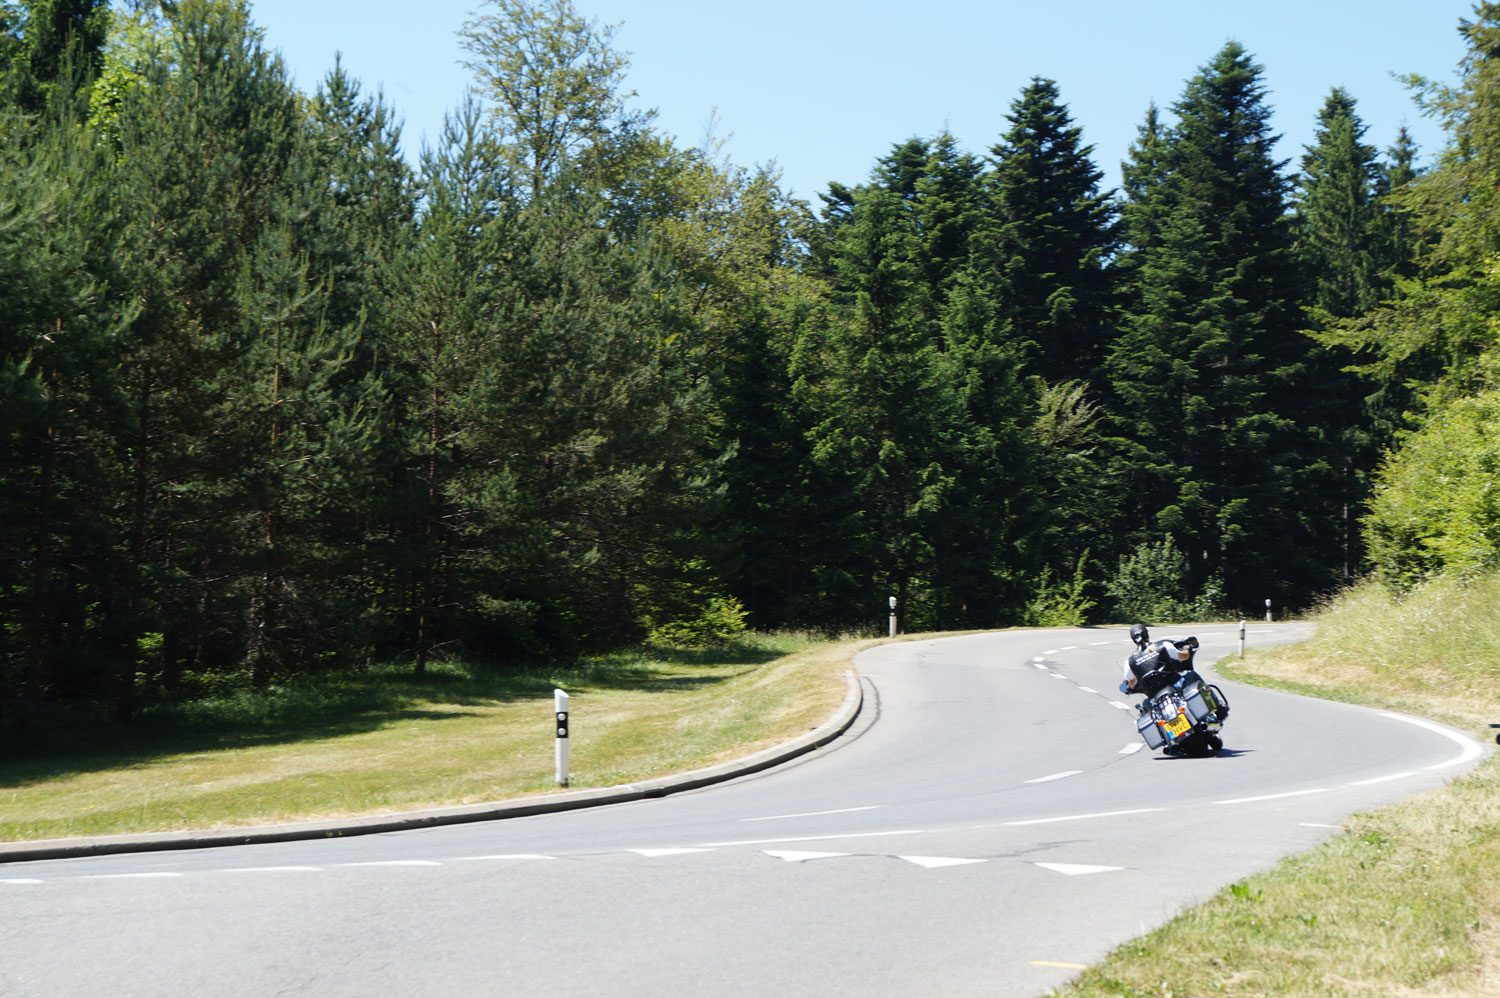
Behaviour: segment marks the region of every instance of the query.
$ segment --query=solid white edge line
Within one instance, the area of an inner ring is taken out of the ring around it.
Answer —
[[[710,848],[775,844],[798,842],[869,838],[900,835],[925,834],[925,830],[896,830],[877,832],[788,837],[703,843],[697,844],[703,848]]]
[[[1216,804],[1239,804],[1304,796],[1328,792],[1332,788],[1314,788],[1304,790],[1274,794],[1241,798],[1215,801]]]
[[[1445,762],[1426,767],[1426,771],[1433,771],[1463,764],[1473,760],[1481,754],[1482,750],[1478,743],[1469,737],[1453,731],[1435,723],[1421,719],[1382,711],[1383,716],[1409,723],[1441,735],[1460,745],[1462,749],[1459,755]]]
[[[1167,808],[1143,808],[1106,812],[1079,814],[1049,818],[1005,822],[1001,824],[1006,827],[1016,827],[1079,820],[1162,812]]]
[[[322,872],[323,868],[315,866],[267,866],[263,867],[239,868],[225,868],[216,872],[224,873],[249,873],[272,872]]]
[[[1409,777],[1417,775],[1415,771],[1408,771],[1351,783],[1348,785],[1359,787],[1379,784]]]
[[[425,860],[393,860],[389,861],[368,861],[337,864],[339,866],[348,868],[355,867],[438,867],[443,864],[437,861]]]
[[[1027,784],[1037,784],[1078,775],[1084,771],[1072,770],[1070,771],[1064,771],[1038,778],[1022,781]]]
[[[15,885],[34,885],[43,884],[44,880],[19,878],[17,879],[8,879],[0,880],[0,883]]]
[[[542,854],[528,854],[502,854],[458,857],[453,861],[460,862],[494,861],[507,860],[551,860],[556,857]]]
[[[859,812],[883,808],[887,805],[871,805],[819,811],[777,815],[738,819],[742,822],[753,822],[777,820],[814,816],[820,816]]]

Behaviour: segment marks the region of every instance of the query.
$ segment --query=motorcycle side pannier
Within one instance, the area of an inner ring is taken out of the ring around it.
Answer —
[[[1165,737],[1150,711],[1137,718],[1137,729],[1150,749],[1155,750],[1160,749],[1165,742]]]
[[[1200,683],[1195,685],[1183,694],[1186,708],[1195,725],[1203,721],[1212,714],[1218,714],[1221,721],[1226,705],[1221,694],[1214,688],[1206,684]]]

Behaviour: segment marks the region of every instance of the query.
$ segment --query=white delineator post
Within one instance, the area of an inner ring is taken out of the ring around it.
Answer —
[[[889,603],[890,610],[889,619],[889,638],[895,638],[897,629],[897,619],[896,614],[897,600],[897,596],[889,596]]]
[[[555,774],[557,785],[564,787],[568,786],[569,754],[569,695],[561,689],[554,689],[554,705],[556,729],[555,748]]]
[[[1239,630],[1239,657],[1243,659],[1245,651],[1246,625],[1246,621],[1241,619]]]
[[[1268,598],[1265,600],[1266,614],[1266,622],[1272,622],[1272,600]]]

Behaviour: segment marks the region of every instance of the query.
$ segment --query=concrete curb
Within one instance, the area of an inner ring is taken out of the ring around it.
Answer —
[[[843,703],[831,719],[808,733],[757,753],[719,765],[632,784],[554,794],[512,801],[502,801],[356,818],[262,826],[0,843],[0,863],[83,857],[110,854],[198,848],[350,836],[536,815],[659,797],[722,782],[771,768],[817,749],[846,732],[862,710],[863,692],[858,675],[851,669],[847,674],[848,690]]]

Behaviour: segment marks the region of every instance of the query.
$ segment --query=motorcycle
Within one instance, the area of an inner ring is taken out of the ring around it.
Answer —
[[[1147,697],[1137,708],[1137,729],[1148,747],[1171,756],[1203,756],[1215,754],[1223,747],[1220,731],[1229,712],[1228,699],[1217,686],[1207,683],[1192,668],[1192,657],[1198,645],[1196,637],[1164,643],[1177,647],[1180,658],[1165,668],[1159,668],[1145,674],[1138,682]],[[1155,659],[1161,652],[1143,652],[1136,660],[1145,661],[1148,654]]]

